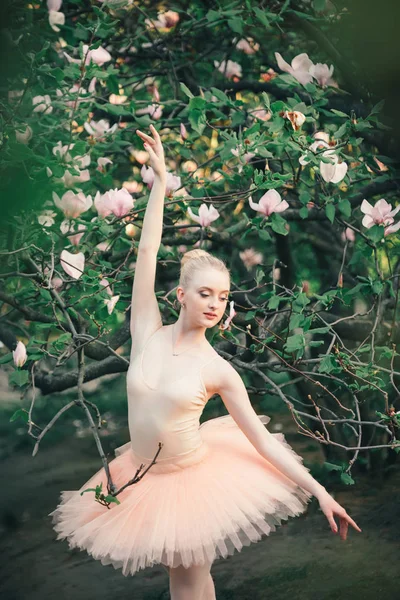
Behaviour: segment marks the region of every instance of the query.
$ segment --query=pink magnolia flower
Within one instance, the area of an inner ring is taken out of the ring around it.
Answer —
[[[147,167],[143,165],[141,170],[141,174],[143,182],[147,185],[149,189],[151,189],[153,185],[155,177],[154,171],[152,167]]]
[[[105,165],[109,164],[113,164],[113,162],[111,159],[104,157],[99,157],[97,160],[97,165],[98,165],[96,169],[97,170],[103,173],[105,172]]]
[[[62,199],[53,191],[53,200],[55,204],[64,214],[65,218],[78,218],[82,213],[87,211],[93,204],[91,195],[85,196],[84,192],[74,193],[71,189],[63,194]]]
[[[208,207],[206,203],[203,203],[199,209],[198,215],[194,214],[190,206],[187,211],[187,212],[192,219],[198,223],[203,227],[208,227],[215,220],[221,215],[216,208],[211,204]]]
[[[128,96],[121,94],[116,94],[112,93],[114,94],[110,94],[109,98],[109,102],[112,104],[117,105],[121,105],[125,103],[127,101],[128,97]]]
[[[60,225],[60,229],[63,234],[67,234],[70,241],[72,245],[78,246],[82,237],[84,234],[84,232],[87,228],[85,224],[79,223],[77,227],[78,231],[83,232],[81,233],[76,232],[74,225],[69,219],[65,219]]]
[[[112,57],[109,52],[105,49],[101,47],[94,49],[90,50],[88,44],[83,44],[82,49],[82,53],[85,58],[84,64],[88,65],[91,61],[99,66],[101,66],[112,59]],[[81,64],[82,60],[73,58],[67,53],[64,50],[64,54],[69,62],[77,64]]]
[[[233,300],[229,302],[230,306],[230,311],[229,315],[225,321],[224,323],[219,326],[220,329],[225,330],[229,327],[232,320],[237,313],[236,312],[234,308],[234,302]]]
[[[12,353],[15,366],[20,367],[22,367],[25,363],[27,359],[27,353],[26,348],[23,342],[19,340],[15,349]]]
[[[236,48],[243,51],[246,55],[251,55],[257,52],[260,48],[259,44],[254,42],[253,38],[249,37],[248,39],[242,39],[236,44]]]
[[[333,159],[333,163],[320,162],[320,173],[325,182],[338,183],[344,178],[346,174],[348,169],[348,165],[345,161],[338,163],[339,159],[333,150],[327,150],[321,154],[324,156],[327,156]]]
[[[102,119],[98,121],[91,120],[90,123],[86,122],[84,123],[84,127],[87,132],[95,138],[99,139],[105,136],[113,133],[118,127],[118,123],[115,123],[111,128],[108,119]]]
[[[60,277],[56,276],[51,279],[51,287],[57,290],[61,288],[64,282],[63,281]]]
[[[51,104],[51,100],[50,96],[47,94],[43,96],[41,95],[40,95],[33,97],[32,102],[35,107],[32,112],[42,112],[46,114],[50,114],[53,110],[53,106]]]
[[[65,187],[70,188],[75,187],[75,183],[85,182],[90,180],[90,173],[88,169],[80,170],[78,168],[79,175],[72,174],[69,170],[65,170],[64,175],[60,178],[55,178],[56,183],[64,183]]]
[[[99,283],[99,285],[103,286],[106,292],[111,296],[113,295],[113,293],[111,289],[111,285],[107,279],[106,278],[102,278]]]
[[[354,243],[355,239],[355,233],[353,229],[349,227],[346,227],[345,231],[341,233],[341,238],[343,242],[348,241],[352,243]]]
[[[17,130],[15,132],[16,138],[19,143],[28,144],[33,135],[33,131],[29,125],[27,125],[25,129],[26,130],[21,131]]]
[[[108,299],[104,299],[104,302],[107,307],[108,312],[109,316],[112,312],[116,304],[119,299],[120,295],[114,295],[110,284],[107,279],[103,278],[99,283],[100,283],[100,285],[104,287],[105,291],[109,294],[110,298]]]
[[[309,72],[321,87],[325,87],[329,85],[337,86],[336,82],[332,79],[332,75],[334,70],[333,64],[329,68],[327,64],[317,63],[310,66]]]
[[[146,26],[149,28],[165,29],[169,29],[173,27],[178,23],[180,18],[179,13],[174,11],[170,10],[162,13],[158,13],[156,20],[149,19],[145,19]]]
[[[169,196],[173,192],[180,188],[181,184],[181,178],[172,174],[171,172],[167,171],[166,182],[166,195]],[[145,182],[150,190],[153,185],[155,177],[152,167],[147,167],[143,165],[141,170],[141,174],[144,184]]]
[[[290,74],[300,83],[304,85],[312,81],[312,76],[309,72],[310,68],[313,64],[306,53],[302,53],[293,58],[291,65],[288,64],[283,58],[279,52],[275,52],[275,57],[277,61],[278,66],[281,70]]]
[[[400,209],[400,203],[396,208],[392,210],[392,205],[382,198],[376,202],[375,206],[372,206],[365,198],[360,207],[365,216],[363,217],[362,224],[365,228],[370,228],[375,225],[383,225],[388,229],[388,234],[385,229],[385,235],[392,233],[400,227],[400,222],[394,225],[394,217]]]
[[[304,114],[298,111],[285,111],[283,115],[284,118],[288,118],[290,121],[294,130],[296,131],[300,129],[302,125],[306,120],[306,118]]]
[[[100,217],[105,217],[113,213],[116,217],[120,218],[128,214],[133,209],[134,201],[132,197],[126,189],[125,187],[120,189],[116,188],[108,191],[102,195],[97,191],[95,198],[94,203]]]
[[[275,189],[270,189],[260,198],[259,203],[254,203],[250,195],[249,199],[249,203],[252,208],[268,217],[274,212],[278,213],[282,212],[287,209],[289,205],[287,201],[282,199],[279,193]]]
[[[254,251],[254,248],[248,248],[243,251],[238,253],[245,266],[250,271],[251,267],[262,263],[263,259],[262,253]]]
[[[239,78],[242,77],[242,68],[240,64],[231,60],[219,62],[214,60],[214,65],[221,73],[225,75],[226,78],[231,79],[235,77]]]
[[[251,152],[244,152],[244,148],[240,143],[236,148],[232,149],[231,148],[231,153],[235,156],[241,159],[246,163],[250,161],[256,154]]]
[[[65,272],[70,276],[75,279],[79,279],[83,273],[85,262],[85,255],[81,252],[74,254],[71,253],[66,250],[62,250],[60,257],[60,263]]]
[[[59,11],[62,5],[62,1],[64,0],[47,0],[47,7],[50,12],[50,10]]]
[[[186,128],[185,126],[181,121],[180,128],[180,133],[182,140],[184,140],[188,138],[188,133]]]
[[[266,121],[270,120],[272,116],[272,113],[262,108],[257,108],[250,111],[251,116],[255,117],[254,118]]]
[[[136,112],[137,115],[149,114],[149,115],[152,119],[156,120],[160,119],[163,113],[162,106],[158,104],[151,104],[146,107],[138,110]]]
[[[384,235],[385,237],[399,230],[400,226],[400,221],[395,224],[390,225],[384,229]]]

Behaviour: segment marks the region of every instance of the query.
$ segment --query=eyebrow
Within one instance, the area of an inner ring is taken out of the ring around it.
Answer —
[[[213,289],[209,287],[205,286],[202,286],[198,289],[207,289],[211,291],[213,291]],[[222,290],[221,293],[228,292],[229,294],[229,290]]]

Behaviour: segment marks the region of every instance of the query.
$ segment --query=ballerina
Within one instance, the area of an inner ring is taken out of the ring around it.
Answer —
[[[265,415],[257,415],[251,404],[243,381],[231,364],[220,356],[206,338],[205,330],[219,324],[229,300],[230,272],[222,260],[201,249],[186,252],[182,258],[179,284],[176,293],[181,307],[178,320],[164,326],[154,289],[158,249],[161,242],[164,200],[167,176],[162,142],[157,130],[151,125],[151,136],[137,130],[149,155],[154,177],[139,244],[133,285],[130,323],[132,343],[127,380],[128,414],[130,441],[115,450],[116,457],[108,464],[114,483],[121,488],[140,467],[148,469],[140,481],[125,488],[118,497],[120,502],[105,508],[82,490],[108,481],[103,467],[78,490],[61,492],[61,502],[51,514],[59,539],[68,539],[69,546],[84,549],[95,558],[122,570],[123,575],[133,574],[140,569],[157,564],[163,565],[169,574],[171,600],[212,600],[216,599],[211,567],[215,559],[228,556],[274,531],[281,522],[304,512],[314,494],[333,532],[339,532],[334,516],[339,518],[340,539],[346,540],[349,524],[360,533],[360,528],[341,505],[313,477],[281,433],[271,434],[265,426],[271,419]],[[207,402],[215,393],[220,396],[229,414],[198,423]]]

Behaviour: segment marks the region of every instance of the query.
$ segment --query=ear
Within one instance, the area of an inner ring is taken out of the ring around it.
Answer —
[[[184,296],[184,292],[181,286],[178,286],[176,291],[176,295],[179,302],[181,302],[183,300]]]

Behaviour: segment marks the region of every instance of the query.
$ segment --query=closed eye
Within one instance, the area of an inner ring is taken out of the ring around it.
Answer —
[[[210,295],[202,293],[201,293],[199,294],[203,297],[207,297]],[[222,298],[223,301],[227,301],[229,299],[227,298]]]

